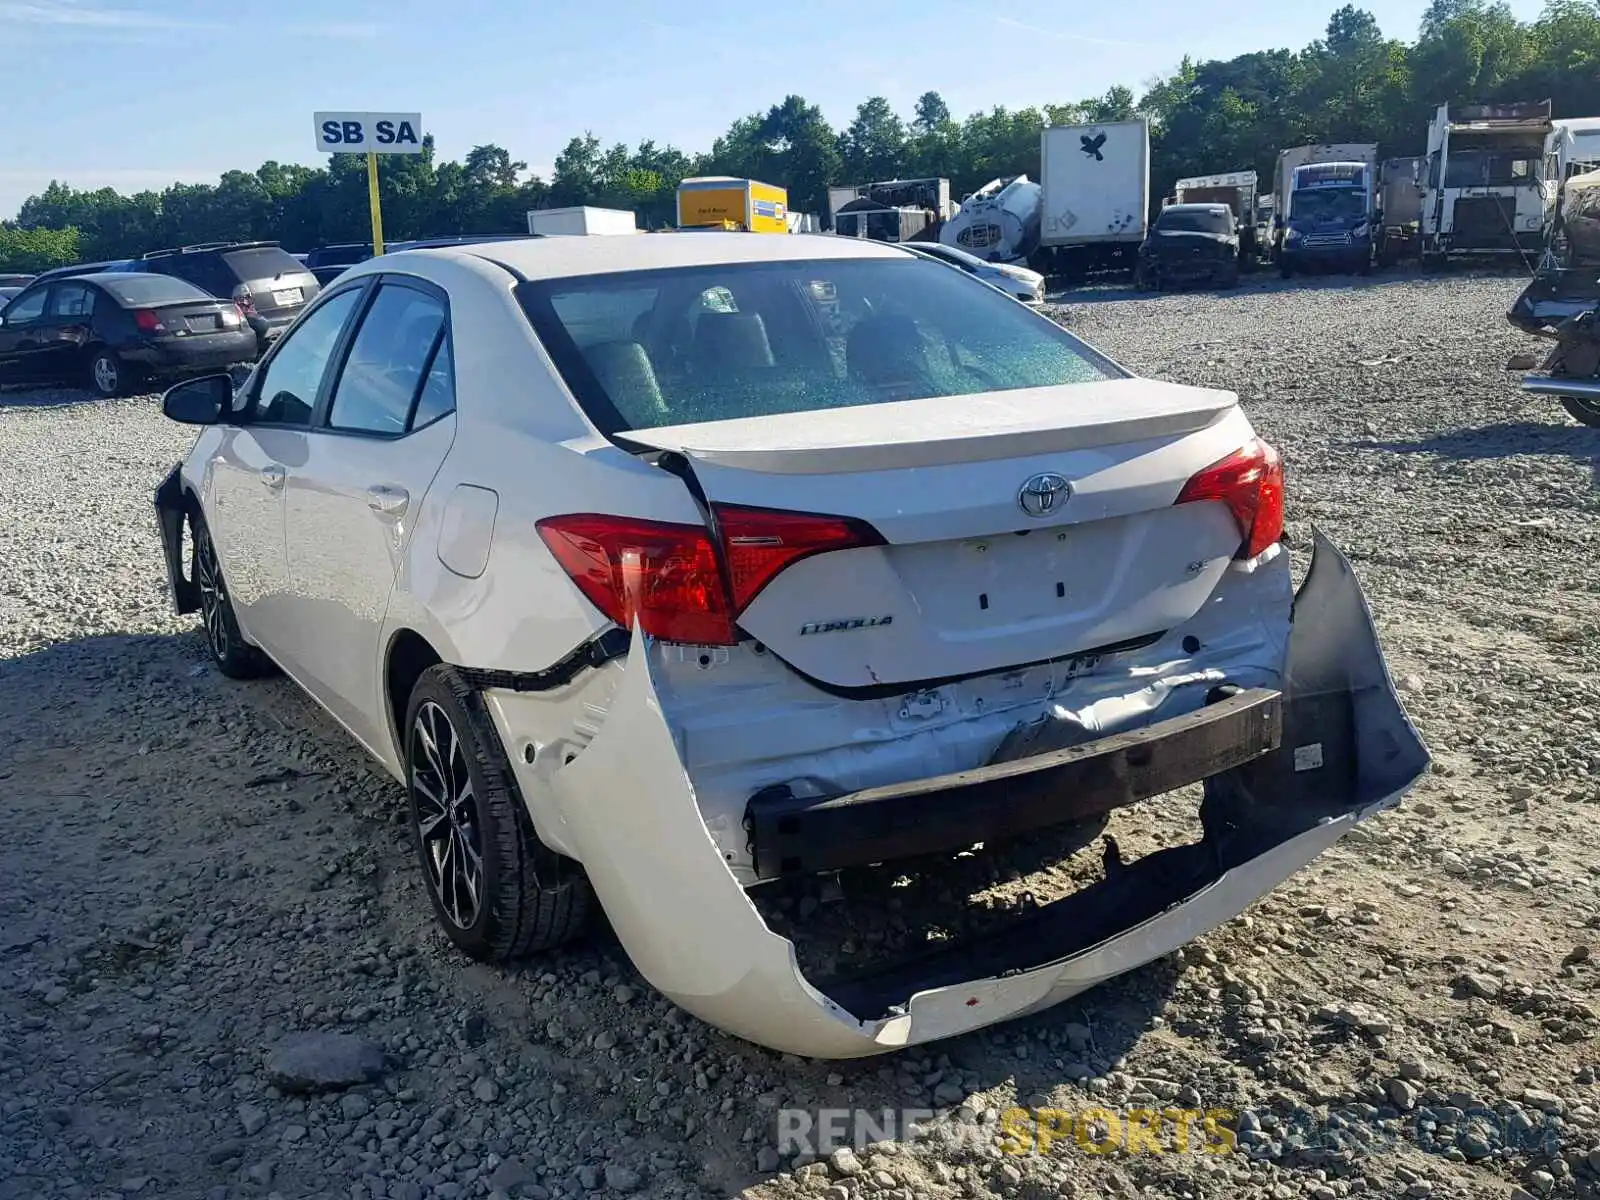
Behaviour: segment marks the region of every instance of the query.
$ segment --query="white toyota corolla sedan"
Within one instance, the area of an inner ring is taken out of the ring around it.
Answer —
[[[1429,758],[1393,690],[1365,600],[1346,559],[1321,537],[1297,594],[1283,543],[1283,468],[1229,393],[1136,378],[1049,320],[962,273],[888,245],[822,236],[667,234],[522,240],[392,254],[352,268],[318,297],[242,383],[221,375],[173,387],[163,410],[201,431],[154,498],[177,610],[200,613],[212,656],[230,677],[282,668],[407,787],[416,851],[442,928],[470,957],[503,961],[578,937],[597,902],[645,979],[686,1010],[761,1045],[822,1057],[858,1057],[944,1037],[1041,1009],[1174,949],[1243,909],[1416,782]],[[772,880],[945,855],[1105,814],[1202,780],[1202,837],[1130,862],[1108,852],[1105,879],[1022,914],[1001,934],[929,944],[861,973],[809,979],[749,896]]]

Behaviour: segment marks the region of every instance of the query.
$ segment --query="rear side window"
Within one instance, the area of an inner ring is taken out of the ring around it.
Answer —
[[[247,249],[221,252],[218,256],[228,272],[239,282],[251,282],[259,280],[268,280],[283,274],[303,274],[307,268],[281,247],[256,247]]]
[[[453,358],[448,328],[442,333],[410,423],[410,428],[419,429],[455,410]]]
[[[725,264],[534,281],[518,286],[519,301],[575,398],[598,428],[605,432],[1074,383],[1120,377],[1119,369],[1059,326],[949,265],[917,257]]]
[[[77,318],[92,316],[94,305],[94,291],[86,285],[74,283],[58,284],[52,291],[49,309],[51,316]]]
[[[328,425],[334,429],[394,436],[406,432],[413,408],[435,361],[436,351],[445,333],[445,309],[439,300],[427,293],[394,283],[381,285],[358,328],[333,393]]]

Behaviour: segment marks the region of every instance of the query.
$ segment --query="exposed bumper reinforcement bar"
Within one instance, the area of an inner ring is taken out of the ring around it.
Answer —
[[[1237,692],[1193,712],[1061,750],[897,785],[868,789],[829,799],[795,796],[784,786],[759,792],[747,805],[746,820],[756,874],[762,879],[848,867],[961,849],[977,842],[1008,837],[1099,814],[1196,783],[1278,749],[1281,735],[1281,693],[1260,688]]]
[[[1600,378],[1576,378],[1529,375],[1522,378],[1521,389],[1529,393],[1561,397],[1567,396],[1600,401]]]

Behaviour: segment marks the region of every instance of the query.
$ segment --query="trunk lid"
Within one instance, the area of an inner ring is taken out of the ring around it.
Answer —
[[[1254,435],[1231,393],[1136,379],[1117,380],[630,431],[617,437],[634,448],[676,452],[686,459],[697,486],[711,503],[853,518],[873,526],[886,543],[812,555],[784,568],[737,617],[739,626],[813,680],[838,688],[877,688],[983,673],[1151,638],[1187,621],[1204,603],[1240,542],[1239,528],[1225,503],[1173,504],[1188,479],[1247,443]]]
[[[165,334],[171,336],[192,336],[223,332],[235,332],[245,325],[236,305],[229,301],[199,299],[147,306],[164,326]]]

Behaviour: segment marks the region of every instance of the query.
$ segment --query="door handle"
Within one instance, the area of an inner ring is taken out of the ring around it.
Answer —
[[[409,503],[409,494],[405,489],[387,485],[376,485],[368,489],[368,506],[373,510],[387,516],[398,516],[403,514]]]
[[[286,472],[284,466],[273,464],[260,469],[259,476],[261,483],[270,489],[277,490],[283,486],[286,478]]]

